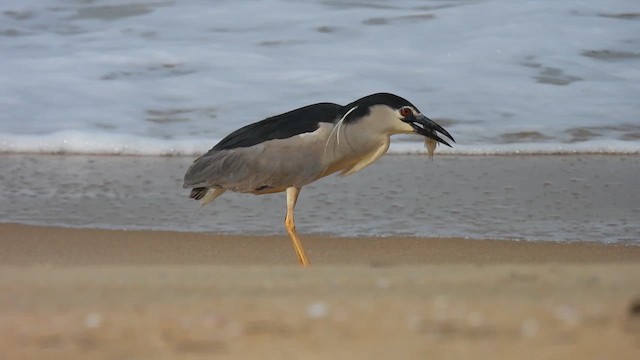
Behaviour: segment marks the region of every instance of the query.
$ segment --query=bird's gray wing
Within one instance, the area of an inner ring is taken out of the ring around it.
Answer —
[[[195,161],[188,170],[185,176],[184,187],[213,187],[240,192],[262,193],[282,191],[288,187],[293,186],[301,187],[315,180],[322,174],[326,167],[322,160],[324,146],[333,126],[332,124],[324,123],[315,132],[299,134],[285,139],[273,139],[253,146],[213,151]]]
[[[185,175],[184,187],[217,187],[240,192],[263,192],[280,191],[289,186],[302,186],[316,179],[324,169],[321,158],[324,146],[342,107],[336,104],[322,103],[302,108],[246,126],[232,133],[194,162]]]

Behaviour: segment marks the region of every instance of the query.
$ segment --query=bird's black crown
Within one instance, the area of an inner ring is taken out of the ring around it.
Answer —
[[[341,116],[343,116],[350,110],[357,106],[357,108],[350,113],[348,117],[343,120],[347,123],[354,121],[369,114],[371,106],[378,105],[386,105],[395,109],[399,109],[406,106],[410,106],[419,111],[414,105],[407,100],[397,95],[389,93],[375,93],[359,99],[343,107]]]

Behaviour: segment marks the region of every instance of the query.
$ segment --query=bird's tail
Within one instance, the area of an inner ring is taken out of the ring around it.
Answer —
[[[219,188],[213,188],[199,187],[197,188],[193,188],[189,196],[191,198],[199,201],[202,207],[203,207],[221,195],[227,190]]]

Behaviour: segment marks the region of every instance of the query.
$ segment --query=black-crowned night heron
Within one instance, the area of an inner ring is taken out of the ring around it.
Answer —
[[[364,97],[345,106],[332,103],[321,103],[310,105],[251,124],[237,130],[226,137],[205,154],[195,160],[186,173],[184,179],[184,188],[193,188],[189,197],[199,201],[204,206],[228,190],[259,195],[287,191],[287,211],[285,219],[285,225],[301,265],[308,266],[309,262],[295,229],[294,210],[301,188],[314,181],[339,171],[344,175],[350,175],[366,167],[382,156],[388,149],[391,135],[414,133],[425,136],[432,146],[437,142],[450,146],[438,133],[455,142],[452,136],[442,127],[426,117],[413,105],[402,97],[387,93],[378,93]]]

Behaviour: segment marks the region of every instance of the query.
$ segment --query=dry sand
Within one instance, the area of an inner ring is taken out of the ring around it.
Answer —
[[[573,244],[455,239],[302,237],[314,265],[313,269],[298,268],[288,239],[280,236],[266,237],[232,236],[171,232],[85,230],[0,224],[0,351],[2,359],[368,359],[640,359],[640,247],[586,243]]]

